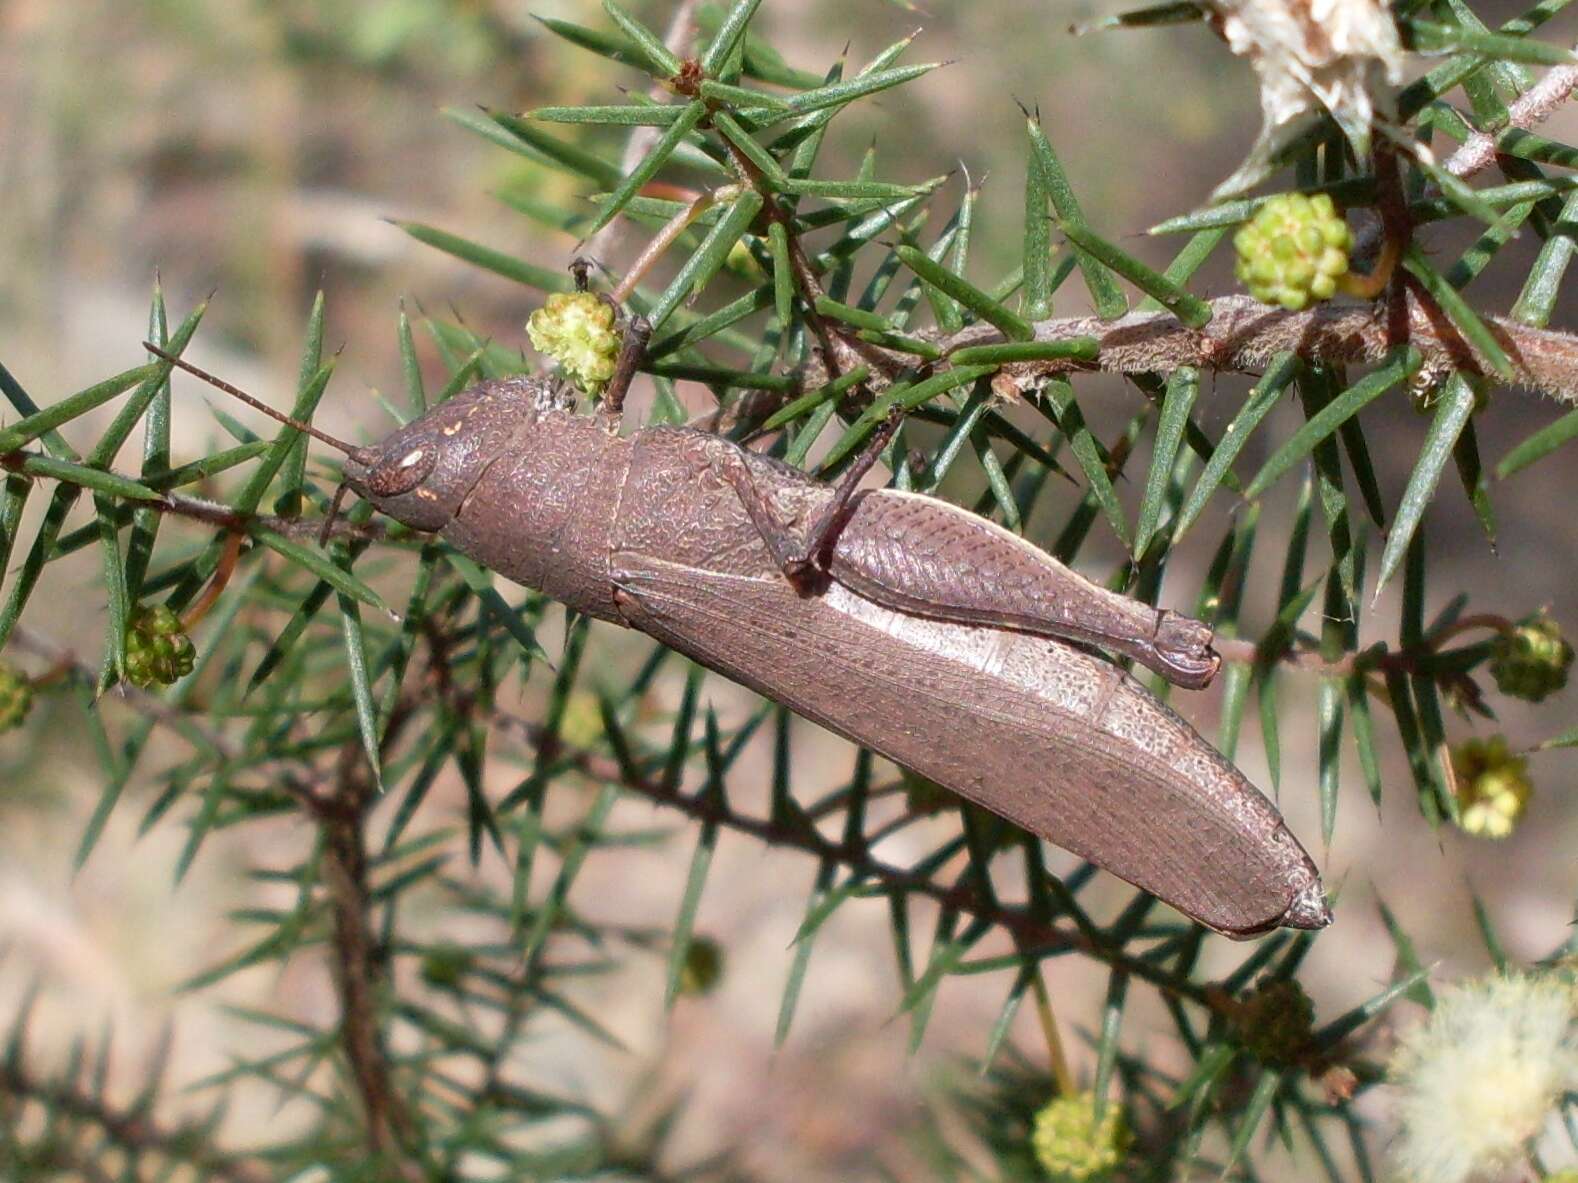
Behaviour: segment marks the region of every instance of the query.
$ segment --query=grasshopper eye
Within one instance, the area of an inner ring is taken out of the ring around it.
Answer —
[[[436,460],[436,448],[419,446],[398,457],[384,459],[371,469],[366,478],[366,487],[371,495],[383,497],[395,496],[409,492],[419,486],[433,470]]]

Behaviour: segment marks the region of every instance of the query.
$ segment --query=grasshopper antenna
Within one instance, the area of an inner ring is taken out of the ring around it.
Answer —
[[[283,414],[228,382],[146,341],[142,346],[154,355],[185,371],[281,423],[304,433],[344,453],[357,464],[370,465],[377,460],[377,452],[347,443],[307,423]]]

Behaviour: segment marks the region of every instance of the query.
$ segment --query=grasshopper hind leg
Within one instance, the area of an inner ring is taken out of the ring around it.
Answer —
[[[895,408],[839,480],[830,497],[807,528],[784,518],[769,498],[761,493],[747,464],[738,455],[730,453],[718,466],[721,476],[731,484],[784,576],[803,595],[813,594],[827,585],[833,550],[848,519],[859,483],[874,465],[895,434],[903,418],[901,409]]]

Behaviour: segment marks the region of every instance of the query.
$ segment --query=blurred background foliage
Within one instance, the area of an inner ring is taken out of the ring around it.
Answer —
[[[583,189],[564,174],[506,154],[456,128],[440,109],[609,102],[643,76],[555,41],[533,14],[603,25],[598,4],[416,1],[317,4],[203,0],[130,3],[13,1],[0,10],[1,359],[44,402],[139,361],[153,270],[175,310],[217,291],[193,357],[250,389],[278,394],[293,386],[313,293],[326,293],[328,350],[346,344],[321,424],[344,435],[386,428],[376,396],[400,400],[402,373],[390,321],[396,304],[460,317],[476,333],[516,347],[536,295],[414,242],[384,218],[436,224],[555,270],[567,263],[574,239],[543,232],[507,208],[511,194],[574,207]],[[664,1014],[662,950],[577,986],[576,1001],[617,1039],[596,1043],[571,1021],[534,1036],[533,1055],[558,1085],[626,1118],[597,1137],[641,1165],[645,1149],[672,1138],[682,1160],[738,1145],[744,1170],[764,1178],[932,1178],[940,1139],[972,1124],[956,1102],[1001,1003],[1001,991],[942,990],[922,1050],[909,1055],[907,1025],[888,1022],[898,998],[887,915],[877,906],[841,910],[820,938],[793,1037],[774,1052],[779,999],[814,870],[792,854],[726,835],[714,860],[705,925],[728,953],[718,989]],[[1202,26],[1071,39],[1065,26],[1115,7],[935,2],[923,14],[887,3],[773,0],[756,26],[793,63],[820,70],[845,48],[858,63],[921,23],[919,57],[953,64],[842,116],[821,160],[824,176],[852,176],[873,137],[883,140],[884,177],[914,182],[962,166],[983,186],[972,258],[981,276],[1006,272],[1019,256],[1024,123],[1012,99],[1040,108],[1084,203],[1110,238],[1159,267],[1178,243],[1141,238],[1144,227],[1201,203],[1254,136],[1260,122],[1252,76]],[[287,822],[218,834],[175,889],[168,874],[185,841],[177,826],[138,833],[138,808],[115,814],[87,866],[73,874],[71,855],[99,798],[99,767],[82,742],[75,703],[45,696],[26,739],[0,738],[0,1015],[38,984],[28,1039],[41,1062],[64,1059],[79,1034],[113,1026],[117,1050],[103,1070],[122,1096],[134,1097],[169,1030],[166,1119],[207,1108],[179,1092],[260,1039],[247,1011],[266,1004],[323,1023],[334,999],[311,967],[262,967],[233,976],[216,999],[174,990],[233,945],[232,910],[259,898],[252,867],[299,857],[300,833]],[[1384,898],[1423,959],[1450,976],[1490,964],[1470,902],[1471,884],[1514,958],[1544,955],[1572,917],[1573,753],[1542,754],[1527,822],[1503,845],[1425,829],[1405,788],[1372,810],[1356,775],[1347,777],[1344,820],[1321,863],[1345,897],[1341,924],[1311,949],[1299,975],[1324,1020],[1360,1003],[1393,977],[1397,948],[1370,900]],[[1444,492],[1431,517],[1431,577],[1513,617],[1547,604],[1560,621],[1578,621],[1576,474],[1558,462],[1497,485],[1501,557],[1490,551],[1456,489]],[[686,876],[689,842],[643,843],[591,861],[576,886],[640,948],[643,931],[668,925]],[[52,567],[28,617],[42,632],[97,644],[102,600],[91,550]],[[1077,1074],[1088,1080],[1106,973],[1066,957],[1048,975]],[[1365,419],[1383,486],[1395,497],[1417,454],[1423,423],[1400,397],[1378,403]],[[1282,753],[1283,806],[1296,833],[1319,834],[1313,726],[1288,726]],[[1024,1135],[1024,1094],[1050,1091],[1044,1071],[1027,1067],[979,1087],[1003,1090],[978,1111],[976,1148]],[[1497,457],[1552,415],[1535,397],[1502,392],[1480,426],[1483,451]],[[237,1145],[303,1119],[265,1090],[239,1091],[223,1121]],[[1475,285],[1476,306],[1505,311],[1540,245],[1524,234]],[[1137,1057],[1185,1068],[1159,1006],[1136,1003],[1125,1030]],[[1097,436],[1110,439],[1129,413],[1118,380],[1096,378],[1083,402]],[[210,451],[219,432],[189,401],[173,416],[177,457]],[[800,744],[805,777],[837,782],[848,750],[821,736]],[[1519,742],[1549,736],[1550,713],[1506,702],[1500,723]],[[1247,384],[1224,378],[1201,394],[1202,420],[1220,430]],[[632,672],[640,654],[599,633],[586,660],[612,674]],[[1277,607],[1272,579],[1248,590],[1246,633],[1262,633]],[[1281,706],[1289,720],[1312,719],[1315,687],[1288,680]],[[1196,586],[1209,558],[1203,527],[1174,577]],[[1227,262],[1217,259],[1193,283],[1202,296],[1232,291]],[[633,829],[678,825],[636,802],[615,812]],[[1267,785],[1265,757],[1247,733],[1237,756],[1253,781]],[[1098,570],[1122,555],[1114,539],[1095,537],[1084,555]],[[1449,259],[1470,239],[1467,227],[1434,234],[1431,245]],[[742,756],[745,775],[770,775],[770,744]],[[745,713],[750,699],[709,682],[723,712]],[[1578,118],[1569,106],[1544,133],[1572,143]],[[1565,13],[1540,36],[1571,45],[1578,25]],[[1578,300],[1559,301],[1551,327],[1578,328]],[[444,932],[444,904],[418,904],[418,923]],[[579,698],[573,721],[597,733],[597,701]],[[1387,783],[1409,783],[1402,754],[1387,746]],[[1035,1048],[1037,1019],[1024,1007],[1013,1033]],[[1395,635],[1395,589],[1372,620]],[[1180,704],[1211,735],[1212,703]],[[444,960],[423,961],[428,986],[443,987]],[[661,29],[668,6],[649,3],[638,14]],[[447,783],[434,800],[457,809],[464,793]],[[1483,4],[1488,22],[1514,14],[1518,5]],[[1213,945],[1201,973],[1233,964]],[[424,354],[433,390],[445,375],[432,352]],[[617,136],[585,140],[615,152]]]

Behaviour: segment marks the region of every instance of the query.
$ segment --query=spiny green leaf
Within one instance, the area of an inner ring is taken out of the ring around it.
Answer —
[[[1401,26],[1412,38],[1412,48],[1420,52],[1470,52],[1503,61],[1553,66],[1569,65],[1578,60],[1567,49],[1526,38],[1471,30],[1461,27],[1412,18]]]
[[[1419,281],[1465,339],[1496,375],[1510,382],[1514,376],[1510,360],[1495,336],[1455,289],[1428,261],[1416,246],[1410,245],[1402,265]]]
[[[1499,479],[1506,479],[1524,468],[1553,453],[1570,440],[1578,436],[1578,409],[1569,412],[1532,434],[1509,451],[1496,467],[1495,476]]]
[[[1552,234],[1544,243],[1526,279],[1522,290],[1511,312],[1511,319],[1542,329],[1548,323],[1558,297],[1567,268],[1578,249],[1578,236],[1570,234]],[[1561,213],[1559,224],[1566,225],[1578,224],[1578,192],[1569,197]]]
[[[251,534],[256,540],[330,585],[337,591],[361,602],[393,615],[387,604],[371,589],[349,572],[333,563],[320,552],[304,546],[272,530],[256,529]]]
[[[362,744],[378,790],[382,793],[383,783],[379,745],[377,709],[372,694],[362,627],[357,603],[352,597],[340,592],[338,599],[348,669]]]
[[[701,65],[704,74],[717,75],[729,57],[743,40],[747,26],[762,0],[737,0],[728,12],[702,58]]]
[[[1433,497],[1441,472],[1474,408],[1475,394],[1472,384],[1461,372],[1454,372],[1443,385],[1436,412],[1399,504],[1395,519],[1383,551],[1376,591],[1377,596],[1401,564],[1425,511]]]
[[[620,126],[648,126],[667,127],[685,110],[681,105],[623,105],[549,106],[533,108],[522,117],[542,122]],[[708,85],[716,87],[717,83],[703,83],[704,96]]]
[[[900,245],[895,252],[904,264],[923,280],[957,301],[991,324],[1013,340],[1030,341],[1035,333],[1029,323],[961,277],[954,274],[929,258],[926,253],[912,246]]]
[[[1027,130],[1032,154],[1038,163],[1050,200],[1058,218],[1064,223],[1085,226],[1086,220],[1060,161],[1048,138],[1038,117],[1027,115]],[[1092,257],[1082,252],[1079,256],[1079,264],[1098,316],[1105,321],[1122,316],[1127,309],[1127,301],[1107,271]]]
[[[755,190],[745,190],[733,203],[727,215],[712,228],[700,246],[685,262],[663,293],[650,309],[648,316],[653,327],[661,325],[681,301],[698,293],[718,270],[762,207],[763,199]]]
[[[690,865],[679,909],[672,930],[665,985],[665,1007],[672,1008],[679,991],[695,926],[695,921],[717,839],[716,826],[704,825]]]
[[[464,261],[493,272],[525,286],[546,292],[568,291],[571,286],[570,278],[564,273],[543,268],[437,228],[422,223],[395,221],[395,225],[415,239]]]
[[[494,111],[444,108],[443,115],[495,144],[535,162],[556,170],[576,173],[604,186],[616,185],[622,174],[618,166],[584,149],[549,135],[529,119]]]
[[[1091,362],[1099,356],[1100,341],[1093,337],[1073,337],[1056,341],[1026,341],[963,347],[949,354],[948,358],[951,363],[960,365],[989,364],[1001,365],[1022,362],[1069,360]]]
[[[679,73],[682,65],[679,59],[668,49],[660,38],[613,0],[603,0],[604,10],[630,41],[645,62],[646,67],[654,74],[663,77],[670,77]]]
[[[1200,388],[1200,376],[1197,367],[1180,366],[1168,379],[1157,428],[1152,460],[1148,473],[1136,530],[1132,554],[1138,560],[1148,549],[1160,518],[1162,507],[1188,420]]]
[[[1295,377],[1299,363],[1295,354],[1285,353],[1275,358],[1263,376],[1250,391],[1244,405],[1230,423],[1206,464],[1201,476],[1179,512],[1174,529],[1174,539],[1181,538],[1198,517],[1252,433]]]
[[[93,385],[42,410],[30,407],[30,403],[19,403],[13,392],[13,381],[6,384],[6,390],[25,417],[8,428],[0,429],[0,454],[15,452],[33,440],[52,432],[62,425],[83,415],[140,383],[153,378],[155,387],[168,373],[170,364],[162,362],[134,367]]]
[[[1410,346],[1402,346],[1394,351],[1393,358],[1327,404],[1314,416],[1310,418],[1270,456],[1244,492],[1245,499],[1254,500],[1261,496],[1288,471],[1312,452],[1314,448],[1371,402],[1416,372],[1422,360],[1418,351]]]
[[[1119,539],[1127,548],[1131,543],[1131,537],[1123,507],[1117,495],[1107,468],[1107,459],[1086,424],[1073,392],[1072,384],[1066,378],[1054,377],[1045,386],[1045,398],[1089,483],[1089,489]]]
[[[1059,228],[1081,254],[1124,277],[1173,314],[1188,328],[1199,329],[1210,321],[1212,314],[1210,304],[1191,294],[1179,284],[1150,268],[1140,261],[1094,233],[1084,223],[1059,219]]]
[[[587,233],[594,234],[613,219],[625,205],[670,159],[686,136],[695,130],[707,113],[707,105],[698,99],[688,104],[639,163],[617,186],[603,204]]]

